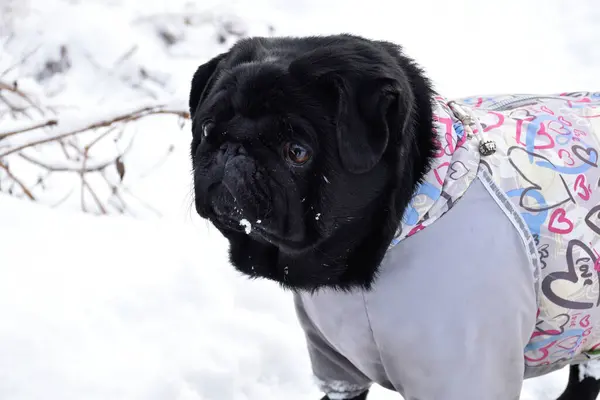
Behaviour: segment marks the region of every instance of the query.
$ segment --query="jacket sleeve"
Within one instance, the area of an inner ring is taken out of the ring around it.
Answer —
[[[343,400],[356,398],[361,394],[368,391],[372,382],[349,361],[329,344],[307,314],[300,296],[295,295],[294,300],[298,319],[305,334],[308,351],[314,376],[317,383],[321,391],[326,394],[329,399],[334,400]]]

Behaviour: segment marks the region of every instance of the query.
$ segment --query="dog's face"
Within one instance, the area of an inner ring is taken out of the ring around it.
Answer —
[[[401,139],[397,134],[410,125],[413,100],[411,87],[401,68],[391,72],[375,65],[371,71],[356,71],[356,60],[390,63],[393,57],[366,41],[351,37],[337,37],[336,40],[255,38],[240,42],[229,51],[200,66],[193,79],[190,102],[193,125],[192,155],[196,208],[201,216],[210,220],[231,242],[231,261],[239,269],[252,276],[262,276],[277,280],[291,287],[313,288],[327,284],[339,285],[338,278],[346,273],[340,265],[364,238],[373,223],[398,225],[398,221],[389,220],[391,191],[398,186],[399,152],[394,143]]]

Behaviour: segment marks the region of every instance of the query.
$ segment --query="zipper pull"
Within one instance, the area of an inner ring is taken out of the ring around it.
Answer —
[[[474,122],[473,121],[471,117],[459,104],[454,101],[449,101],[448,105],[456,115],[463,123],[464,124],[470,125]]]

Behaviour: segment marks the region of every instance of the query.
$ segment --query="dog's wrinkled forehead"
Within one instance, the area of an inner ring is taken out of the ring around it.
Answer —
[[[323,105],[322,93],[315,93],[314,86],[309,84],[310,78],[308,73],[302,68],[293,67],[304,57],[309,49],[299,49],[282,41],[263,40],[255,38],[251,40],[242,40],[232,47],[228,52],[221,54],[199,68],[192,84],[192,94],[190,98],[192,117],[196,111],[204,111],[215,103],[226,101],[230,103],[231,111],[247,117],[258,117],[268,114],[306,114],[309,110]],[[307,63],[299,63],[303,66]]]
[[[295,97],[291,94],[299,92],[295,83],[287,73],[284,66],[273,63],[247,62],[223,71],[215,83],[214,92],[224,91],[228,94],[221,100],[229,102],[233,112],[246,117],[255,118],[267,114],[281,114],[292,111],[295,107]]]

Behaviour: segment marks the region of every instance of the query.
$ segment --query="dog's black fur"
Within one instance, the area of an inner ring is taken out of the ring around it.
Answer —
[[[200,215],[210,219],[231,242],[231,261],[236,268],[248,275],[272,279],[290,288],[312,290],[325,285],[345,289],[355,286],[369,287],[416,184],[426,171],[432,151],[432,89],[418,67],[390,43],[373,42],[349,36],[307,38],[302,40],[254,38],[241,41],[228,52],[201,66],[193,79],[190,108],[194,122],[192,156],[195,170],[196,206]],[[286,142],[297,142],[312,150],[313,158],[303,166],[290,165],[281,155]],[[253,224],[252,233],[246,236],[239,222],[243,217]],[[202,123],[209,120],[215,123],[211,133],[203,139]]]
[[[429,81],[415,62],[404,55],[400,47],[389,42],[372,41],[349,34],[323,37],[289,38],[253,38],[241,40],[229,50],[199,67],[193,78],[189,105],[193,123],[192,157],[197,211],[202,217],[210,219],[230,242],[230,259],[235,268],[249,276],[268,278],[294,290],[314,290],[325,286],[345,290],[355,287],[369,288],[414,190],[427,171],[434,152],[432,117],[433,90]],[[597,394],[600,387],[595,380],[585,391],[590,395]],[[583,388],[578,381],[569,382],[569,390]],[[248,235],[244,225],[253,225]],[[365,393],[355,400],[367,399]]]

